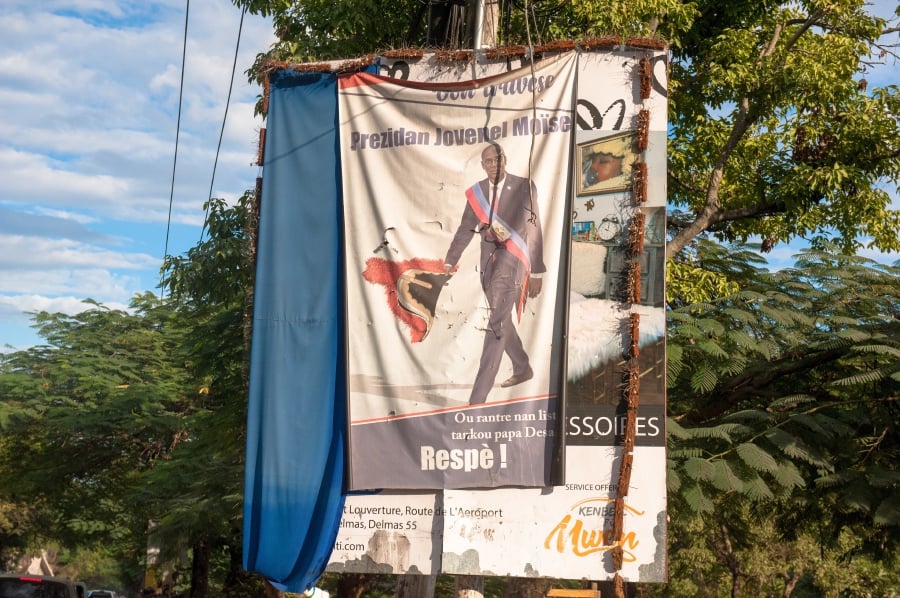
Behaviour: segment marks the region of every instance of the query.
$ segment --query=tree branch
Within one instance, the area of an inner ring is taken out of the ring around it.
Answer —
[[[691,192],[699,193],[703,192],[702,188],[692,185],[682,180],[670,171],[668,176],[678,185],[684,189]]]
[[[746,96],[740,100],[738,111],[728,139],[723,147],[709,176],[706,191],[706,201],[704,206],[690,224],[676,234],[666,247],[666,258],[672,258],[697,236],[708,229],[714,224],[725,220],[733,211],[723,212],[719,190],[724,177],[724,170],[730,156],[749,129],[759,118],[758,112],[751,110],[750,98]],[[824,9],[816,9],[802,24],[785,43],[784,50],[790,51],[802,35],[812,27],[825,13]],[[785,25],[780,23],[774,30],[771,38],[761,51],[754,64],[758,69],[764,60],[773,54]],[[751,208],[742,208],[736,213],[740,213]],[[764,205],[760,210],[768,207]]]
[[[733,408],[741,401],[751,398],[764,396],[767,391],[774,392],[772,387],[777,380],[832,362],[847,354],[849,347],[840,347],[811,354],[799,359],[792,356],[786,356],[777,360],[762,364],[756,369],[742,373],[717,385],[717,389],[730,389],[731,392],[718,394],[718,400],[694,411],[687,420],[693,423],[704,423],[719,417],[724,413]]]
[[[783,205],[764,201],[759,203],[744,207],[720,211],[716,223],[722,221],[732,221],[755,217],[761,215],[768,215],[785,212]]]
[[[788,41],[785,47],[788,51],[794,46],[802,35],[818,22],[825,13],[825,9],[819,8],[812,13]]]

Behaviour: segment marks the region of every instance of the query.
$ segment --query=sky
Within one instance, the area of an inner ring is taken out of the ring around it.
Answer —
[[[168,254],[182,255],[200,240],[204,203],[210,195],[232,201],[253,185],[261,170],[255,165],[261,120],[252,116],[260,88],[247,82],[246,69],[274,40],[270,21],[254,15],[245,15],[232,95],[215,175],[213,169],[228,94],[241,14],[230,0],[193,0],[190,4],[177,163],[173,180],[185,22],[186,0],[1,0],[0,5],[0,319],[0,353],[39,344],[28,311],[75,313],[85,308],[84,299],[92,299],[114,309],[125,309],[135,293],[156,292],[168,233]],[[898,64],[891,62],[866,75],[871,86],[898,82]],[[792,264],[799,245],[779,246],[767,257],[774,268]],[[878,0],[873,9],[888,18],[898,6],[894,0]],[[862,252],[885,263],[900,256]],[[900,206],[894,191],[894,208]]]
[[[229,0],[192,0],[189,7],[177,166],[172,187],[185,29],[186,0],[3,0],[0,4],[0,250],[0,348],[2,352],[39,343],[31,325],[30,311],[75,313],[85,307],[81,300],[91,298],[112,308],[126,308],[135,293],[158,292],[159,273],[165,248],[171,196],[168,254],[181,255],[199,241],[229,89],[241,14]],[[211,195],[232,201],[254,185],[260,169],[255,165],[261,120],[252,116],[260,87],[247,83],[246,69],[273,41],[271,21],[249,14],[244,17],[233,90]]]

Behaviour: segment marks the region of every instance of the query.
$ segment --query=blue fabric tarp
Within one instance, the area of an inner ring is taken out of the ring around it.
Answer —
[[[313,585],[325,567],[334,543],[343,505],[344,456],[346,405],[344,310],[339,156],[337,142],[336,77],[332,74],[277,71],[271,78],[260,217],[247,427],[243,556],[245,569],[263,574],[281,590],[299,592]]]

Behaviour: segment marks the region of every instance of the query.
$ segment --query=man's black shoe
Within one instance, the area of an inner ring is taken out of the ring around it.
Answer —
[[[533,378],[533,371],[530,367],[523,372],[518,374],[514,374],[509,378],[501,383],[501,387],[505,388],[517,385],[530,379]]]

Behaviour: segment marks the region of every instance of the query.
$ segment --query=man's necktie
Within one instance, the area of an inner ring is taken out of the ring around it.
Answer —
[[[495,243],[503,243],[506,239],[500,235],[494,225],[495,215],[499,206],[499,185],[495,184],[492,184],[492,195],[490,219],[489,225],[490,231]]]
[[[498,185],[492,183],[492,197],[491,206],[490,221],[489,225],[493,223],[495,212],[496,214],[498,199]]]

